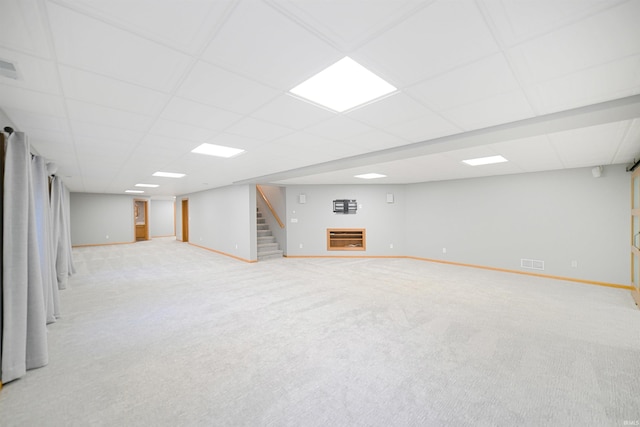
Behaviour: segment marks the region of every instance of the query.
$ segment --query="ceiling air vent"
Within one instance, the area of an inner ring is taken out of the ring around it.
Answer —
[[[524,268],[539,270],[544,270],[544,261],[539,260],[527,259],[521,259],[521,267]]]
[[[9,78],[16,80],[18,79],[18,75],[17,70],[14,64],[10,62],[0,59],[0,76],[6,77]]]

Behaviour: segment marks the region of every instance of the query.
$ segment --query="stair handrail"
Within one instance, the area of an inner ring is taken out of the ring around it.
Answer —
[[[278,223],[280,227],[280,228],[284,228],[284,225],[275,211],[262,189],[259,185],[256,185],[256,188],[263,199],[267,205],[267,206]]]

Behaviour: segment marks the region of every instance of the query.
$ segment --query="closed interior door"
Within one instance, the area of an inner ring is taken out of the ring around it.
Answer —
[[[189,240],[189,233],[188,220],[189,216],[188,207],[188,199],[184,199],[186,200],[182,200],[182,241],[184,242],[188,242]]]
[[[134,210],[135,232],[135,240],[138,241],[149,240],[148,214],[148,205],[146,200],[134,200]]]

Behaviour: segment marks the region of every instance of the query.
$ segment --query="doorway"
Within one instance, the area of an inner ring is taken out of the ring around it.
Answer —
[[[184,199],[181,201],[182,211],[182,241],[184,242],[188,242],[189,240],[189,227],[188,222],[189,214],[188,203],[188,199]]]
[[[135,238],[136,241],[140,241],[149,240],[148,208],[148,200],[134,200],[134,216]]]

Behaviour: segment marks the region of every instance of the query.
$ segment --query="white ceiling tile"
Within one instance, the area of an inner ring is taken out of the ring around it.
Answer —
[[[136,85],[131,84],[65,66],[59,66],[60,76],[65,94],[67,98],[131,112],[150,115],[155,115],[162,109],[168,98],[166,94]]]
[[[248,150],[252,150],[260,146],[267,144],[267,141],[261,138],[256,138],[223,132],[205,141],[212,144]]]
[[[46,116],[63,117],[67,115],[64,107],[64,103],[61,97],[40,92],[23,89],[18,87],[8,86],[0,84],[0,101],[3,109],[12,109],[25,111]]]
[[[509,65],[502,54],[496,54],[479,60],[470,64],[455,69],[447,73],[405,89],[406,92],[436,111],[441,111],[468,104],[497,95],[519,89],[519,85],[510,69]]]
[[[222,130],[241,119],[242,115],[218,108],[206,105],[178,97],[173,97],[161,114],[160,117],[190,125],[218,131]]]
[[[590,68],[540,83],[531,87],[528,91],[531,95],[532,102],[539,113],[546,114],[554,112],[629,96],[640,93],[640,55],[637,55]]]
[[[196,101],[237,113],[245,114],[257,109],[278,96],[281,92],[220,68],[200,61],[194,68],[178,90],[178,95]]]
[[[187,51],[193,54],[199,52],[212,33],[219,29],[220,24],[227,15],[236,0],[216,0],[162,1],[152,0],[116,1],[56,0],[60,3],[94,16],[106,22],[116,23],[130,31],[158,41],[178,49]]]
[[[627,128],[624,139],[620,144],[611,163],[614,164],[632,164],[636,159],[640,160],[640,119],[636,119],[634,120],[628,121]]]
[[[391,83],[398,87],[413,84],[496,52],[498,48],[481,15],[473,2],[468,0],[442,1],[436,2],[414,14],[401,24],[392,28],[362,47],[358,52],[369,58],[372,62],[377,63],[386,76],[393,76]]]
[[[338,159],[354,155],[362,151],[357,148],[341,142],[332,141],[317,135],[309,134],[305,132],[299,132],[279,139],[266,145],[267,149],[273,148],[275,146],[280,145],[286,148],[286,157],[297,159],[297,161],[304,161],[307,163],[315,163],[332,159]]]
[[[193,126],[161,118],[157,120],[153,127],[148,131],[152,135],[157,135],[194,141],[204,141],[211,138],[218,133],[217,131],[197,126]]]
[[[533,117],[534,113],[523,93],[519,90],[500,94],[471,103],[440,112],[448,120],[466,130],[472,130],[506,123]]]
[[[274,100],[256,111],[252,115],[253,117],[293,129],[300,130],[328,119],[334,117],[336,113],[319,107],[315,105],[301,100],[295,97],[286,94],[278,97]]]
[[[626,122],[615,122],[601,125],[593,126],[550,134],[549,137],[555,149],[565,166],[570,168],[585,167],[606,164],[611,164],[615,157],[628,125]]]
[[[387,131],[411,142],[419,142],[455,134],[462,132],[462,128],[455,125],[441,116],[430,112],[421,117],[405,122],[386,127]]]
[[[69,65],[164,92],[170,92],[193,61],[191,57],[133,34],[57,5],[49,3],[48,8],[57,57],[60,63]]]
[[[375,127],[386,127],[420,118],[433,113],[423,105],[401,92],[398,92],[393,95],[387,97],[379,101],[368,104],[360,108],[355,109],[347,114],[350,117],[366,123]]]
[[[111,124],[100,124],[84,122],[83,121],[71,120],[70,124],[73,134],[77,138],[87,138],[99,140],[104,140],[107,145],[109,141],[122,142],[131,145],[135,145],[142,139],[145,134],[145,132],[126,129],[119,127],[115,127]]]
[[[61,153],[65,153],[75,159],[75,146],[70,134],[65,132],[59,132],[51,130],[26,128],[24,131],[27,136],[30,143],[37,153],[45,157],[49,157],[54,158]]]
[[[267,122],[249,117],[247,117],[230,126],[225,132],[241,136],[268,141],[275,139],[294,132],[294,130]]]
[[[346,138],[367,132],[373,130],[370,126],[367,125],[343,115],[339,115],[330,119],[309,127],[305,129],[305,132],[317,135],[329,139],[338,140],[342,140]]]
[[[2,5],[2,13],[0,13],[0,45],[42,57],[50,57],[45,31],[42,25],[43,19],[37,0],[3,0]]]
[[[152,152],[159,148],[171,150],[177,155],[183,155],[191,151],[191,150],[199,145],[199,143],[186,139],[155,135],[149,134],[143,138],[138,147]]]
[[[576,21],[583,19],[590,14],[612,6],[620,2],[620,0],[595,0],[573,1],[544,0],[530,1],[508,1],[480,0],[479,3],[489,16],[491,21],[495,27],[499,38],[505,46],[511,46]]]
[[[344,143],[348,144],[359,149],[357,154],[373,151],[381,150],[399,146],[406,145],[408,141],[395,135],[390,134],[386,132],[375,129],[372,129],[343,139]]]
[[[292,88],[317,72],[337,61],[344,55],[310,32],[284,16],[265,3],[259,2],[241,2],[204,53],[202,59],[216,64],[245,76],[285,91]]]
[[[548,170],[561,169],[565,167],[557,154],[554,147],[546,135],[541,135],[533,137],[501,142],[489,146],[496,154],[501,155],[511,162],[519,166],[523,171],[530,172]]]
[[[636,20],[640,13],[640,1],[628,1],[600,14],[588,18],[507,50],[507,55],[525,84],[531,84],[556,78],[581,70],[630,56],[640,54],[640,26]]]
[[[61,116],[50,116],[23,110],[5,108],[4,111],[14,124],[21,129],[28,129],[32,131],[35,129],[61,133],[69,133],[69,127],[66,118]]]
[[[79,158],[99,158],[101,161],[110,162],[116,161],[120,163],[126,161],[136,146],[121,142],[110,141],[106,139],[94,139],[83,137],[79,138],[76,138],[75,143],[77,153]]]
[[[93,124],[109,126],[113,128],[113,132],[117,132],[119,128],[135,131],[147,131],[153,122],[153,117],[119,110],[96,105],[73,100],[67,100],[66,102],[70,119]]]
[[[344,51],[350,50],[372,36],[404,18],[430,2],[421,0],[367,1],[365,5],[362,1],[352,2],[342,1],[319,2],[315,1],[273,0],[271,2],[288,14],[302,21],[306,25],[325,36]]]
[[[12,63],[16,68],[18,79],[16,80],[0,75],[0,84],[2,84],[19,87],[26,89],[43,92],[56,95],[60,94],[60,86],[58,82],[58,77],[55,65],[50,61],[19,53],[8,49],[0,48],[0,60]]]

